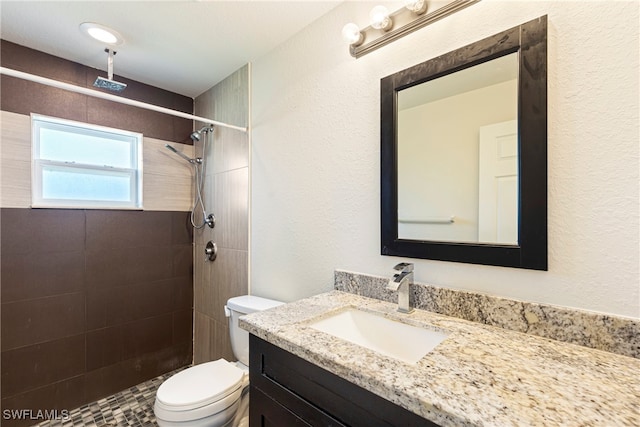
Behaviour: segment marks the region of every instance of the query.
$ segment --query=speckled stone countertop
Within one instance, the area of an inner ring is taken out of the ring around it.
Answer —
[[[395,304],[337,291],[332,291],[240,318],[240,327],[269,342],[442,426],[573,426],[640,426],[640,360],[605,352],[419,310],[409,315],[397,313]],[[414,365],[401,362],[311,328],[308,324],[353,306],[410,324],[450,333],[449,337]]]

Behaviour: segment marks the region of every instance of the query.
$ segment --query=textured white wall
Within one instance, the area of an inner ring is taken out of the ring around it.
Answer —
[[[373,3],[346,2],[253,64],[251,283],[253,293],[289,301],[332,289],[334,268],[388,276],[398,258],[380,256],[379,181],[379,79],[385,76],[547,13],[549,17],[549,173],[549,271],[545,272],[424,260],[408,260],[416,263],[416,280],[440,286],[635,317],[640,317],[639,139],[639,1],[499,1],[485,0],[359,59],[350,57],[340,35],[341,27],[350,20],[364,25]]]

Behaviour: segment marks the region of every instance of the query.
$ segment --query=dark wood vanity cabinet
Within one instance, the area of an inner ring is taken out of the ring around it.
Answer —
[[[365,427],[386,426],[422,426],[429,427],[437,425],[331,373],[251,334],[250,342],[250,427],[327,426],[361,426]]]

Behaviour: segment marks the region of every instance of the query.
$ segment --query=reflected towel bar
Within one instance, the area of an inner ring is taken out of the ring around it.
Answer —
[[[414,218],[399,218],[398,221],[399,223],[412,224],[453,224],[455,221],[455,215],[451,215],[450,217],[446,218],[439,218],[435,217],[429,218],[430,217],[420,219]]]

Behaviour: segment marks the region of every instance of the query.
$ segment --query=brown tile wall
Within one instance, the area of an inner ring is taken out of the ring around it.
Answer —
[[[249,139],[247,134],[236,130],[217,127],[214,132],[207,159],[208,163],[205,191],[207,207],[215,213],[217,221],[214,230],[207,227],[194,231],[195,253],[203,255],[207,241],[217,242],[218,256],[214,262],[205,261],[203,256],[196,256],[194,282],[194,363],[200,363],[224,357],[228,360],[235,360],[230,343],[227,320],[224,313],[224,306],[229,298],[248,293],[248,209],[249,187]],[[240,126],[246,126],[248,119],[248,95],[249,67],[246,65],[194,100],[197,114]],[[196,143],[195,150],[200,153],[202,143]]]
[[[143,133],[146,137],[191,144],[189,136],[193,129],[193,122],[189,120],[63,90],[4,75],[0,78],[1,110],[27,115],[34,113]],[[112,92],[94,87],[93,83],[97,76],[105,77],[107,72],[89,67],[6,41],[0,39],[0,60],[3,67],[36,75],[108,93]],[[188,113],[193,113],[193,99],[119,76],[114,75],[114,79],[128,85],[120,96]]]
[[[193,350],[193,238],[187,212],[143,211],[27,209],[1,208],[0,213],[1,357],[1,409],[71,409],[191,363]],[[145,137],[191,144],[192,121],[93,98],[2,75],[0,80],[1,110],[22,114],[36,113],[145,133]],[[104,72],[4,41],[0,41],[1,66],[91,88],[96,77]],[[193,99],[116,76],[116,80],[129,84],[122,96],[189,113],[193,112]],[[9,427],[33,424],[28,421],[3,421],[1,425]]]
[[[192,359],[193,301],[192,270],[192,232],[186,212],[29,209],[4,209],[0,210],[1,343],[2,409],[72,409],[190,363]],[[31,424],[4,420],[6,427]]]

